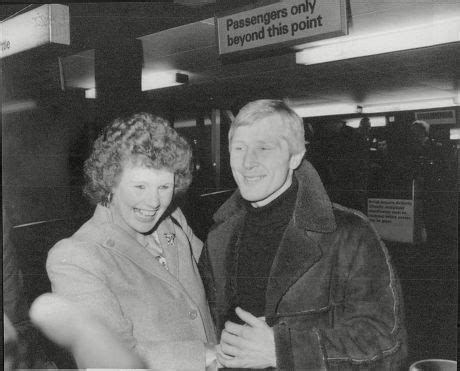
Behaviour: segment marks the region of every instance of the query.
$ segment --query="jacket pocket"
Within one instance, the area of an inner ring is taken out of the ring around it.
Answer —
[[[331,327],[332,323],[331,312],[331,306],[327,306],[322,308],[283,313],[279,311],[275,316],[267,318],[267,323],[272,323],[272,325],[278,323],[283,323],[290,329],[296,331],[301,331],[313,328],[324,328]]]

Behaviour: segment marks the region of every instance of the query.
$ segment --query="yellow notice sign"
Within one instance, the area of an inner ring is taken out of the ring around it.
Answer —
[[[246,51],[264,47],[289,46],[315,40],[339,36],[347,33],[346,9],[344,0],[285,0],[274,4],[245,11],[234,14],[216,18],[218,43],[220,55]]]

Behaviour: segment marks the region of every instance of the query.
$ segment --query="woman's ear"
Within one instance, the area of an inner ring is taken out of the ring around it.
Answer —
[[[305,154],[305,150],[301,152],[293,155],[291,155],[290,162],[289,167],[290,165],[290,169],[294,170],[299,167],[302,161]]]

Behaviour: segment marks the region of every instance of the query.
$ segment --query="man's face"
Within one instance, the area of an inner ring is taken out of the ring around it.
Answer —
[[[233,175],[243,198],[253,203],[254,206],[262,206],[267,204],[278,196],[277,192],[292,176],[293,171],[299,164],[302,156],[290,156],[287,142],[282,137],[283,126],[276,114],[260,120],[249,126],[241,126],[236,128],[230,145],[230,163]]]

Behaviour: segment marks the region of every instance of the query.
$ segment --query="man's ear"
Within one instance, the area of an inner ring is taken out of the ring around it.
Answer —
[[[305,150],[297,154],[291,155],[290,162],[290,169],[295,170],[301,163],[303,159],[305,152]]]

